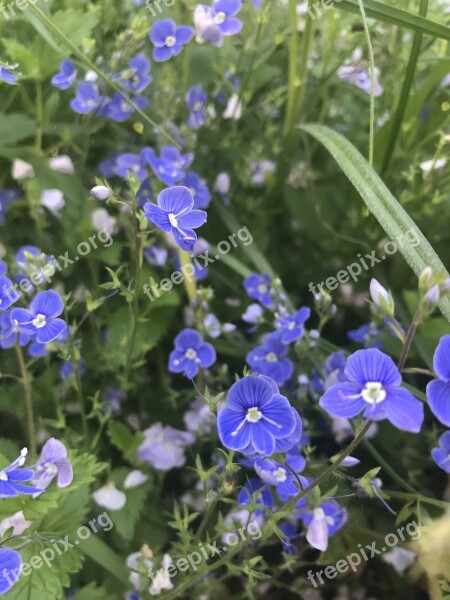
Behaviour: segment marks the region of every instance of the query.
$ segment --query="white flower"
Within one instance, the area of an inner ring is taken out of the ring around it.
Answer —
[[[164,554],[160,569],[156,573],[152,581],[152,584],[149,589],[149,593],[152,595],[158,595],[163,589],[170,590],[174,587],[169,576],[168,569],[172,563],[172,559],[168,554]]]
[[[58,216],[60,210],[65,206],[65,202],[63,192],[57,189],[48,189],[42,191],[40,200],[40,204],[49,210],[53,215]]]
[[[225,172],[220,172],[217,177],[214,184],[214,190],[223,195],[225,195],[229,192],[230,188],[230,176]]]
[[[96,72],[91,70],[88,70],[85,75],[85,81],[90,82],[95,82],[98,80],[98,76]]]
[[[201,44],[207,42],[208,42],[215,46],[220,47],[223,43],[223,38],[221,33],[218,28],[215,18],[215,14],[212,8],[203,4],[200,4],[196,6],[193,17],[196,33],[196,41]]]
[[[240,100],[238,94],[234,93],[228,101],[227,106],[223,114],[223,119],[232,119],[237,120],[241,118],[242,110],[242,104]]]
[[[322,508],[319,507],[314,509],[313,514],[313,518],[307,529],[306,538],[310,545],[318,550],[325,551],[328,546],[328,523],[327,518]]]
[[[13,528],[13,536],[19,536],[31,525],[31,521],[26,520],[24,516],[23,511],[20,511],[7,518],[0,522],[0,536],[3,536],[8,529]]]
[[[94,501],[100,506],[106,508],[110,510],[121,510],[125,506],[126,502],[126,495],[122,492],[116,488],[114,483],[110,482],[102,487],[92,494]]]
[[[20,159],[15,159],[13,162],[11,175],[13,179],[18,180],[34,177],[35,173],[32,165]]]
[[[434,160],[436,159],[430,159],[425,161],[420,164],[420,169],[421,169],[423,173],[427,174],[431,172],[433,170],[438,171],[440,170],[446,165],[447,161],[445,158]]]
[[[148,476],[143,473],[139,470],[132,470],[127,476],[124,482],[124,489],[132,489],[140,486],[144,484],[148,480]]]
[[[90,193],[92,197],[98,200],[106,200],[111,194],[111,193],[110,189],[105,186],[98,185],[100,186],[98,186],[93,187],[90,191]]]
[[[98,231],[105,230],[111,234],[114,234],[117,230],[116,219],[109,214],[107,210],[103,208],[99,208],[93,212],[91,218],[93,227]]]
[[[409,567],[414,563],[416,556],[413,552],[404,548],[400,547],[394,547],[390,552],[383,554],[382,559],[389,564],[393,566],[396,571],[401,574]]]
[[[54,157],[50,159],[49,164],[50,168],[55,171],[71,175],[75,173],[74,167],[72,161],[70,157],[66,155],[62,155],[60,156]]]

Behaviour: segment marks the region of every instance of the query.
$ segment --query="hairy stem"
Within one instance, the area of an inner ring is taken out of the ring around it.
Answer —
[[[34,418],[32,399],[31,380],[26,365],[22,349],[18,342],[15,346],[16,353],[20,369],[25,398],[27,418],[28,435],[32,460],[34,460],[36,456],[36,442]]]

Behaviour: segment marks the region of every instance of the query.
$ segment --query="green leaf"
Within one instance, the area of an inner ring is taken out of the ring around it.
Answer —
[[[33,135],[36,128],[36,124],[34,120],[22,114],[0,114],[0,146],[5,147],[9,145],[23,140]]]
[[[95,583],[92,583],[87,586],[77,591],[72,600],[116,600],[118,597],[115,595],[111,596],[111,593],[102,587],[97,587]]]
[[[435,272],[443,273],[446,277],[450,277],[442,262],[427,240],[408,214],[398,202],[374,170],[356,148],[340,134],[324,126],[314,124],[301,126],[302,130],[308,133],[321,142],[334,158],[391,240],[396,241],[399,251],[418,277],[425,267],[431,266]],[[444,316],[450,321],[450,298],[443,298],[439,305]]]
[[[134,536],[136,525],[143,509],[152,483],[150,479],[145,483],[135,488],[124,490],[126,497],[126,503],[123,509],[118,511],[114,511],[111,515],[114,525],[114,529],[125,541],[131,541]],[[111,477],[117,486],[122,489],[125,478],[129,472],[129,468],[121,467],[112,472]]]
[[[124,424],[113,420],[109,422],[108,429],[108,435],[113,445],[123,453],[124,457],[131,461],[135,458],[136,453],[138,446],[143,442],[143,435],[139,433],[138,434],[132,433]]]
[[[118,555],[104,542],[97,536],[92,535],[79,546],[83,553],[127,586],[129,586],[129,573],[122,558]]]
[[[450,28],[447,26],[414,14],[408,11],[396,8],[375,0],[364,0],[363,4],[367,16],[381,21],[409,29],[438,38],[446,40],[450,40]],[[339,8],[345,11],[360,14],[358,0],[343,0],[335,3],[336,8]]]

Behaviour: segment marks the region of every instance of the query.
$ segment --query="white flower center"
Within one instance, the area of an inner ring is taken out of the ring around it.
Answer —
[[[267,286],[264,284],[260,284],[258,287],[258,292],[262,294],[266,293],[267,291]]]
[[[285,482],[287,478],[287,474],[286,470],[281,467],[279,467],[274,473],[276,478],[278,482]]]
[[[197,354],[195,350],[191,348],[187,350],[186,349],[185,356],[186,358],[192,360],[196,358],[197,356]]]
[[[378,382],[367,382],[364,388],[361,393],[362,397],[366,402],[370,404],[375,405],[382,402],[386,397],[386,393],[382,386],[382,384]]]
[[[176,38],[173,36],[167,36],[165,40],[165,43],[167,47],[173,47],[176,43]]]
[[[6,473],[2,472],[0,472],[0,481],[8,481],[8,475]]]
[[[176,217],[173,213],[169,213],[168,217],[170,222],[171,226],[177,228],[178,226],[178,222]]]
[[[37,314],[35,318],[34,318],[32,322],[33,326],[37,328],[38,329],[45,327],[46,323],[46,316],[42,314]]]
[[[246,420],[251,423],[255,423],[259,421],[262,417],[263,416],[260,410],[256,407],[253,407],[248,409],[246,417]]]
[[[276,354],[272,352],[271,352],[266,355],[266,360],[269,362],[277,362],[278,358]]]
[[[55,464],[49,462],[45,462],[44,465],[45,469],[51,473],[52,474],[56,474],[58,473],[58,469]]]
[[[292,322],[289,323],[288,328],[289,330],[293,330],[295,328],[296,324],[293,320]]]
[[[197,101],[194,105],[193,107],[193,111],[198,111],[202,109],[203,107],[203,103],[201,101]]]
[[[217,24],[222,24],[224,21],[226,17],[226,15],[224,12],[220,12],[216,14],[215,20]]]

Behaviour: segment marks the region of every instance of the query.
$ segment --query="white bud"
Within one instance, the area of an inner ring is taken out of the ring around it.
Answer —
[[[98,185],[100,186],[96,186],[91,189],[90,193],[92,197],[98,200],[104,200],[108,199],[111,194],[111,190],[105,186],[104,186]]]

